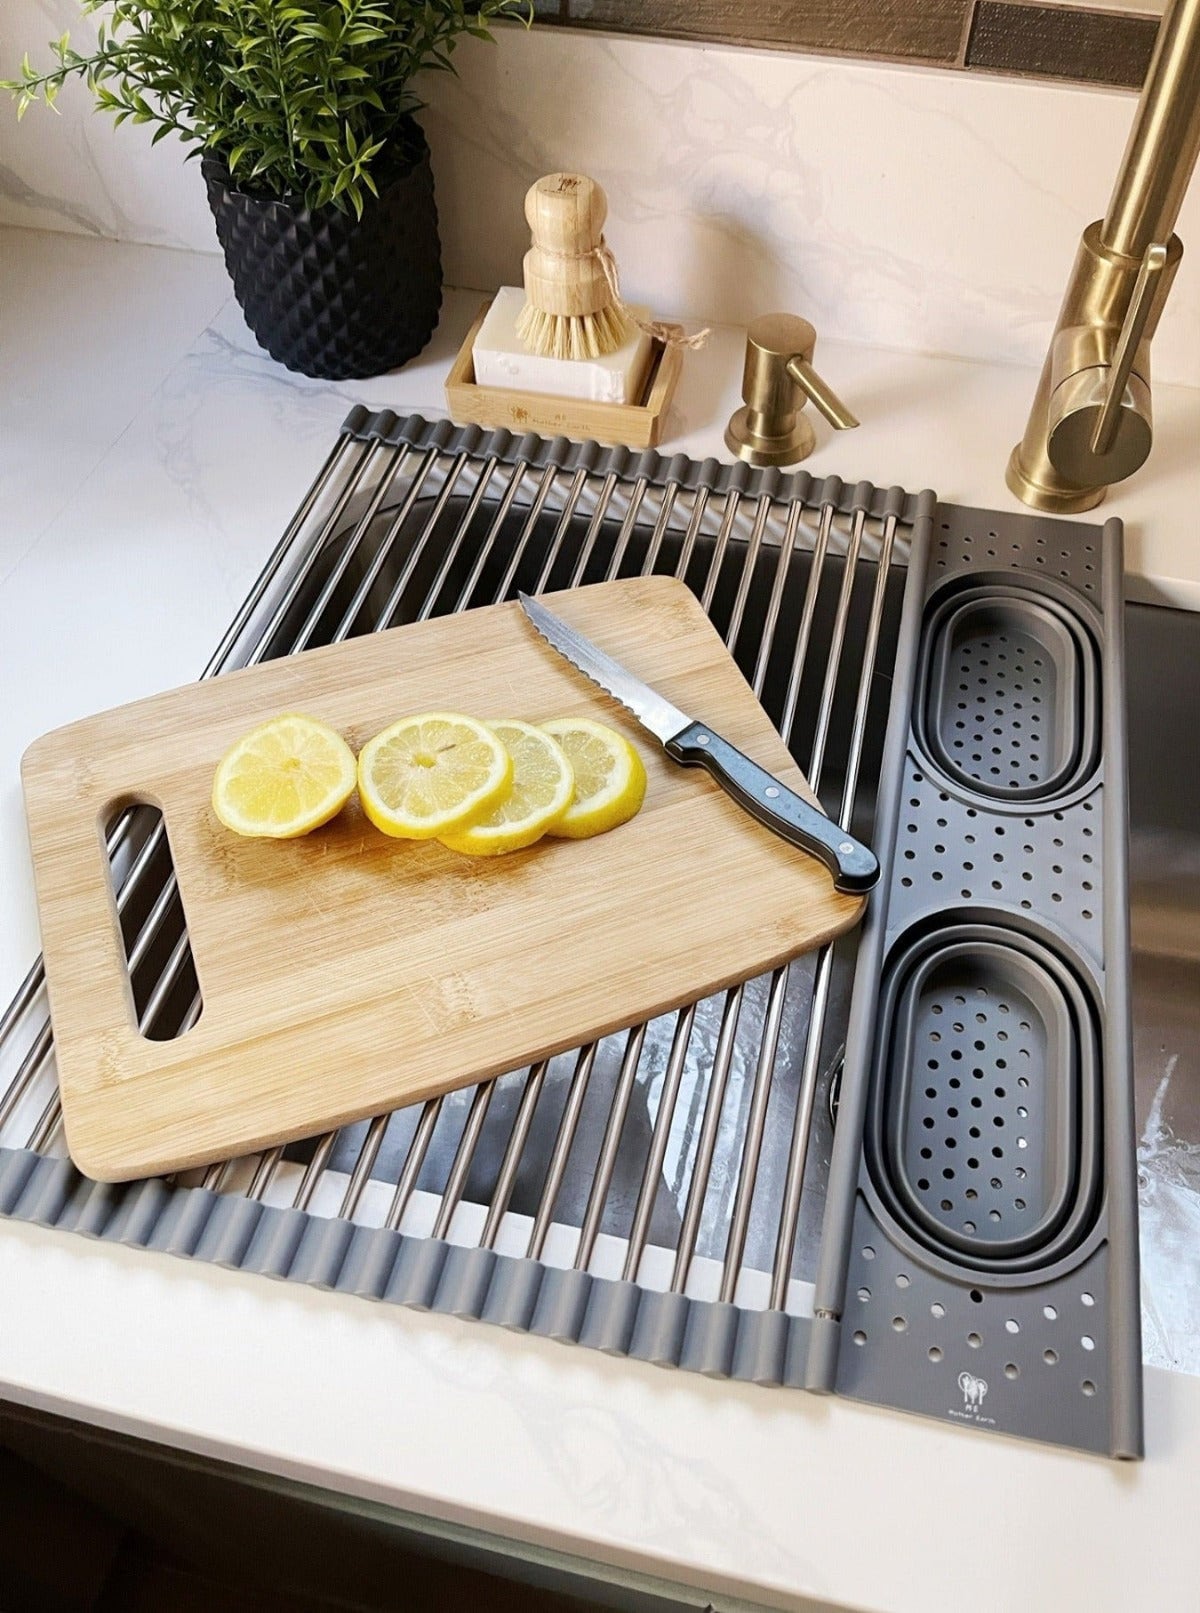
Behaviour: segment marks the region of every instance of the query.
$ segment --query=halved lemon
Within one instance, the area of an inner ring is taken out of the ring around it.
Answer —
[[[370,821],[384,833],[397,838],[424,840],[458,829],[484,815],[507,794],[512,781],[513,763],[502,741],[485,723],[453,711],[408,715],[388,727],[365,745],[358,758],[358,787],[363,808]]]
[[[488,724],[502,742],[513,760],[513,781],[509,793],[489,811],[465,827],[440,835],[441,842],[453,851],[478,856],[496,856],[528,847],[541,838],[567,811],[575,793],[573,768],[559,744],[547,732],[519,719],[505,719]]]
[[[304,835],[335,817],[355,788],[356,772],[354,754],[340,734],[318,720],[299,714],[282,714],[247,733],[225,755],[216,769],[211,804],[222,825],[243,836],[285,839]]]
[[[575,794],[573,802],[548,832],[556,836],[583,839],[611,830],[632,818],[643,804],[647,783],[644,765],[637,750],[619,733],[594,720],[579,716],[549,720],[539,725],[554,738],[565,752],[575,774]]]

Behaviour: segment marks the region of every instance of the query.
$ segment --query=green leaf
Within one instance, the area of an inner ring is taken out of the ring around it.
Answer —
[[[463,37],[489,38],[488,21],[503,17],[532,22],[531,0],[78,0],[81,14],[95,17],[95,49],[80,54],[65,31],[47,46],[52,68],[41,72],[25,52],[15,78],[0,81],[20,118],[36,100],[53,107],[67,78],[79,78],[89,87],[95,106],[119,124],[131,121],[152,126],[154,143],[177,133],[193,156],[199,149],[223,152],[229,165],[275,194],[301,191],[308,206],[336,205],[361,215],[366,198],[377,190],[370,168],[406,116],[422,104],[411,84],[421,70],[451,70],[451,54]]]

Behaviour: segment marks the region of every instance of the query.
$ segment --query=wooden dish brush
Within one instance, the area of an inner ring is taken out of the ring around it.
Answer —
[[[608,206],[604,190],[587,176],[557,172],[539,179],[526,194],[525,211],[533,242],[523,261],[526,303],[516,327],[517,335],[528,351],[546,357],[580,360],[594,359],[616,351],[630,339],[634,327],[621,302],[614,261],[602,234]]]

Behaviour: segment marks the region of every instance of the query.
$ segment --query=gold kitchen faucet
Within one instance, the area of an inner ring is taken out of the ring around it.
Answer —
[[[1109,485],[1131,476],[1148,458],[1153,440],[1149,348],[1184,248],[1172,231],[1200,150],[1200,0],[1169,0],[1106,216],[1084,232],[1022,440],[1012,452],[1005,477],[1010,490],[1025,503],[1043,511],[1069,513],[1090,509],[1102,501]]]

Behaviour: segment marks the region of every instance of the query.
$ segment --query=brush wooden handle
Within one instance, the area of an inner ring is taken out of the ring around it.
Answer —
[[[525,212],[533,242],[524,260],[524,282],[528,302],[546,314],[568,317],[593,315],[608,307],[614,299],[602,266],[594,254],[602,239],[607,203],[604,191],[595,181],[579,174],[557,173],[540,178],[526,193]]]

